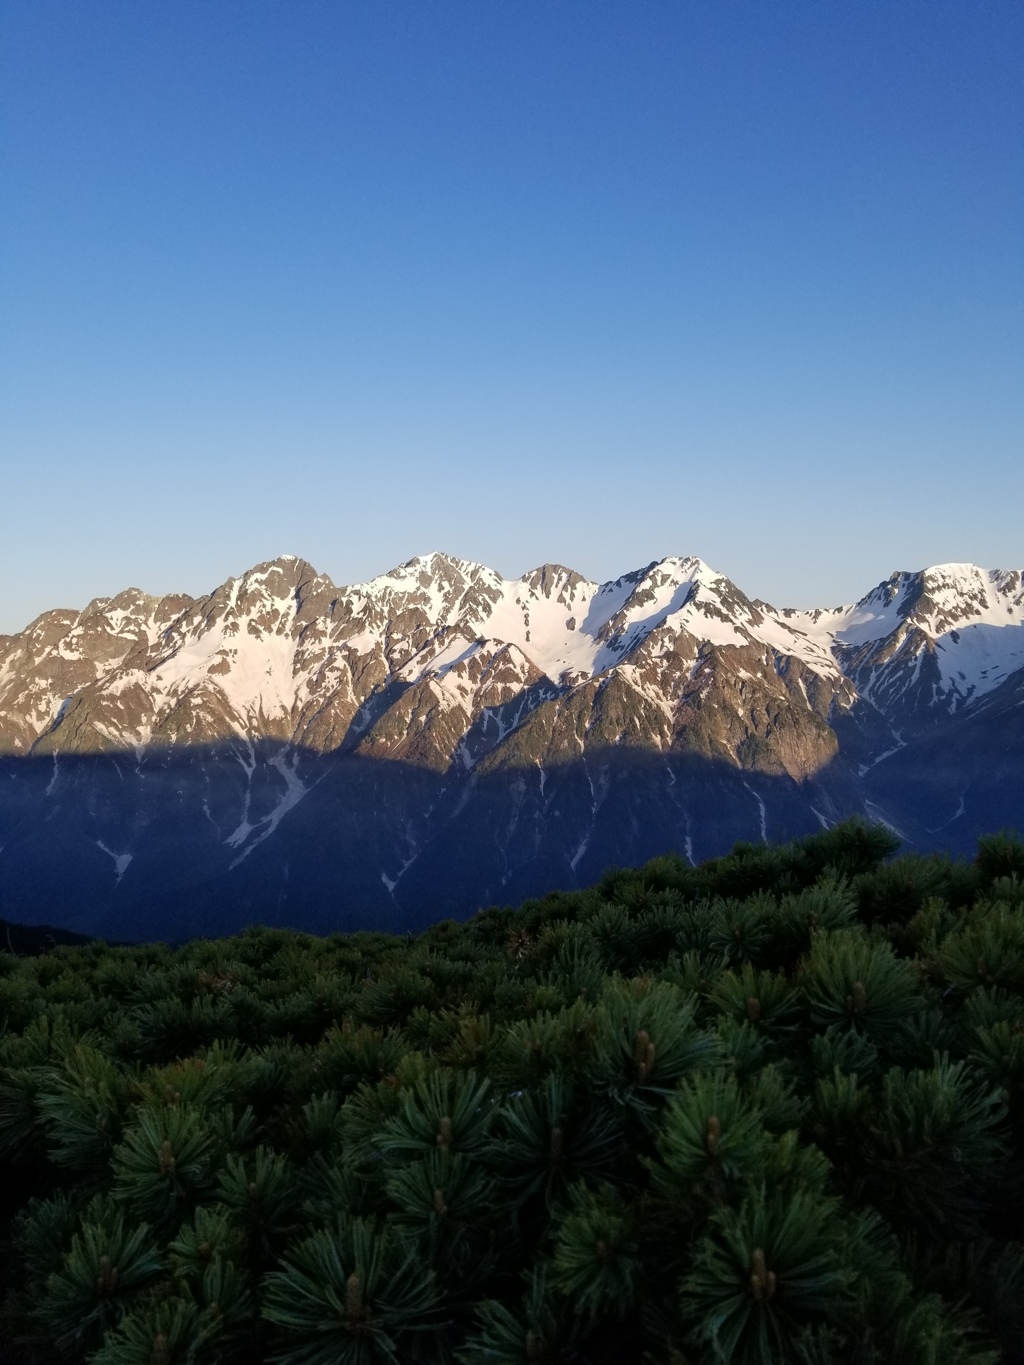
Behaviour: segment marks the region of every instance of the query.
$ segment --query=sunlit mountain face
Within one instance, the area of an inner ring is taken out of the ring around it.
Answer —
[[[0,645],[0,916],[135,939],[232,930],[254,920],[318,929],[403,928],[595,879],[609,866],[672,851],[698,862],[741,840],[786,839],[856,813],[891,824],[913,848],[969,850],[980,832],[1024,822],[1024,589],[1020,573],[955,564],[893,575],[853,605],[803,612],[757,602],[697,558],[666,558],[599,585],[560,565],[545,565],[511,581],[478,564],[433,553],[365,583],[342,588],[291,555],[258,566],[200,599],[126,591],[78,610],[51,610]]]

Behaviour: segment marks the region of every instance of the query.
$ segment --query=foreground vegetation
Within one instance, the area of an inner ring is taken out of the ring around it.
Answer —
[[[607,876],[599,887],[438,925],[416,939],[366,934],[322,938],[266,929],[180,947],[61,946],[37,957],[0,956],[0,1111],[5,1359],[145,1365],[231,1361],[302,1365],[752,1362],[941,1365],[1024,1360],[1024,844],[1004,835],[983,839],[974,865],[893,855],[888,832],[852,823],[784,848],[745,847],[695,870],[673,857]]]

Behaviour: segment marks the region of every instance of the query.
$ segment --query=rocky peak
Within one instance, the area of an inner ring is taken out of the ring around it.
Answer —
[[[635,648],[654,631],[665,629],[684,631],[698,639],[707,639],[716,644],[745,644],[748,637],[740,627],[754,614],[752,604],[731,582],[695,557],[671,557],[647,566],[620,607],[601,630],[600,637],[620,653]]]
[[[271,561],[264,562],[250,569],[237,580],[238,587],[236,602],[250,596],[261,597],[265,600],[291,601],[302,584],[320,577],[314,567],[307,562],[287,554]]]
[[[907,620],[919,625],[935,638],[971,622],[988,622],[994,614],[1001,625],[1003,615],[1021,619],[1024,596],[1019,590],[1019,576],[998,571],[987,572],[971,564],[946,564],[932,567],[912,576],[905,592],[901,612]]]
[[[887,715],[897,734],[909,727],[933,726],[940,715],[957,711],[995,690],[1024,665],[1024,602],[1018,571],[986,571],[970,564],[936,565],[915,573],[897,572],[840,616],[833,633],[833,653],[863,696]]]
[[[422,623],[434,626],[448,623],[456,617],[465,599],[475,602],[496,600],[502,580],[494,571],[471,561],[460,560],[437,551],[428,555],[415,557],[387,573],[347,591],[356,599],[362,598],[377,611],[368,614],[377,618],[398,616],[405,612],[418,613]]]
[[[576,589],[580,587],[596,587],[581,575],[573,570],[556,563],[546,563],[522,575],[520,581],[532,593],[548,599],[554,598],[563,605],[570,606]]]

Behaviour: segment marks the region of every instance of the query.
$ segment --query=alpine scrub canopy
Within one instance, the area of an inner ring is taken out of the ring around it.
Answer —
[[[366,933],[320,937],[267,928],[178,946],[59,946],[39,956],[0,956],[0,1077],[5,1360],[113,1365],[530,1365],[727,1365],[993,1365],[1024,1360],[1024,846],[1008,833],[982,838],[973,862],[896,854],[889,830],[853,821],[785,846],[745,845],[698,868],[672,856],[608,874],[597,886],[438,924],[417,937]]]

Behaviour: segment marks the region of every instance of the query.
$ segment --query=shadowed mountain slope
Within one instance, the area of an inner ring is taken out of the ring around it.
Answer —
[[[0,891],[4,915],[129,937],[187,932],[176,921],[213,919],[222,931],[254,919],[330,927],[415,925],[486,904],[591,881],[610,865],[673,850],[693,859],[717,854],[739,839],[790,838],[856,813],[888,822],[916,847],[969,849],[980,832],[1019,820],[1024,782],[1024,592],[1020,572],[951,565],[894,575],[849,608],[785,611],[754,600],[698,559],[669,557],[602,585],[553,564],[508,581],[484,566],[434,553],[363,584],[341,587],[291,555],[260,565],[202,598],[148,596],[134,588],[76,611],[47,611],[20,634],[0,638]]]

